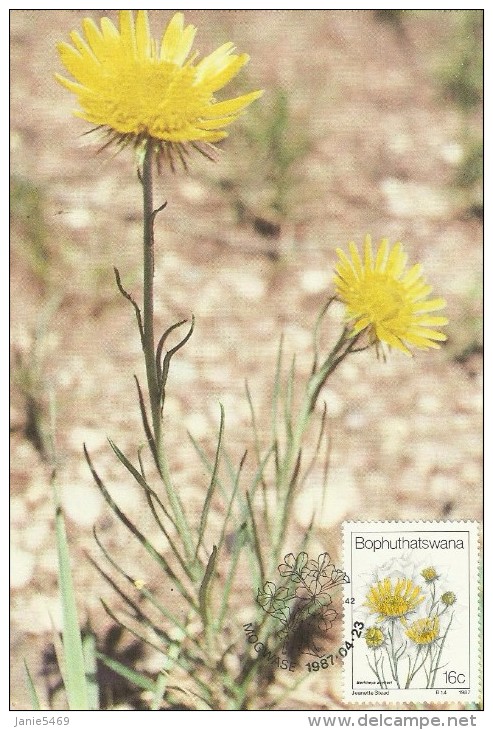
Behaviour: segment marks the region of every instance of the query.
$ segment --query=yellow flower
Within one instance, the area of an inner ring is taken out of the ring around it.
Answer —
[[[405,624],[407,615],[413,611],[424,599],[419,587],[414,584],[411,580],[404,578],[397,579],[395,585],[392,584],[391,579],[388,577],[370,588],[365,605],[371,609],[371,613],[378,613],[377,623],[389,619],[400,619]]]
[[[369,627],[366,631],[364,636],[367,646],[372,649],[376,649],[382,646],[385,642],[385,638],[383,632],[380,628],[376,627]]]
[[[257,90],[229,100],[216,101],[214,94],[228,83],[250,59],[247,54],[235,55],[232,43],[226,43],[197,63],[196,54],[189,56],[197,28],[191,25],[184,26],[184,13],[175,13],[159,43],[151,37],[147,11],[138,10],[135,20],[131,10],[120,10],[119,15],[119,32],[108,18],[102,18],[100,29],[89,17],[83,20],[84,39],[76,30],[69,34],[73,45],[63,42],[57,46],[62,63],[75,81],[56,75],[57,80],[76,95],[81,108],[75,114],[109,133],[112,140],[125,144],[152,141],[158,151],[177,152],[181,157],[188,142],[202,151],[200,143],[214,143],[228,135],[224,128],[236,120],[244,108],[263,93]]]
[[[455,593],[451,591],[447,591],[441,596],[441,600],[444,605],[446,606],[450,606],[454,604],[456,602],[457,598]]]
[[[422,577],[424,578],[427,583],[429,583],[433,582],[439,578],[439,576],[434,567],[426,567],[428,568],[424,568],[421,572]]]
[[[433,618],[422,618],[414,621],[405,633],[415,644],[422,645],[427,645],[432,643],[439,637],[439,620],[437,616]]]
[[[409,344],[421,349],[439,348],[437,341],[445,341],[447,336],[433,328],[449,323],[446,317],[429,314],[445,307],[447,302],[442,298],[426,299],[432,289],[421,276],[421,264],[415,264],[406,272],[407,255],[403,252],[401,243],[395,243],[389,251],[389,241],[383,238],[374,259],[371,238],[368,234],[365,239],[364,254],[362,258],[354,242],[349,243],[349,258],[341,249],[337,249],[339,258],[334,279],[337,295],[345,305],[348,320],[355,320],[352,336],[366,329],[373,345],[382,342],[410,355]]]

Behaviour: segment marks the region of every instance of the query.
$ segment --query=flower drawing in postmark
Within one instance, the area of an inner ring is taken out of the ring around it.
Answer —
[[[285,648],[296,632],[302,630],[304,636],[308,638],[307,645],[303,647],[303,653],[320,658],[325,652],[324,647],[317,642],[317,637],[326,633],[332,626],[339,614],[333,604],[333,593],[335,588],[349,582],[349,576],[334,565],[329,554],[325,552],[319,555],[317,559],[309,559],[307,552],[301,552],[295,556],[292,552],[286,555],[283,563],[278,566],[281,581],[279,586],[269,580],[257,591],[257,602],[263,610],[278,622],[277,637]]]

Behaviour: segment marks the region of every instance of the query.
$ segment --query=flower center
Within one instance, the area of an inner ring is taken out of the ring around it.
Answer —
[[[180,67],[171,63],[153,59],[137,62],[132,59],[123,69],[120,65],[114,72],[106,75],[104,92],[98,97],[98,104],[106,105],[105,116],[112,117],[111,126],[120,131],[125,132],[143,133],[158,138],[167,133],[177,132],[198,121],[205,106],[210,101],[210,94],[194,85],[195,71],[192,66]]]
[[[409,609],[408,601],[399,596],[388,596],[385,600],[382,607],[382,613],[387,616],[392,617],[398,617],[406,614]]]
[[[381,323],[386,322],[401,316],[406,308],[406,300],[404,287],[397,281],[382,273],[373,272],[371,276],[367,276],[361,285],[360,301],[364,303],[364,309],[372,321]]]

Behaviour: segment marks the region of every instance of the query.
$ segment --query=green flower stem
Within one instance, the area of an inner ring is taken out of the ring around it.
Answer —
[[[430,647],[427,647],[424,657],[421,662],[417,667],[418,660],[419,660],[422,647],[419,645],[416,655],[414,663],[412,669],[409,670],[405,685],[405,689],[408,689],[411,685],[412,681],[417,673],[418,673],[425,664],[425,663],[430,656]]]
[[[277,492],[280,497],[280,509],[273,527],[273,544],[271,570],[275,568],[289,519],[291,502],[294,494],[292,483],[296,476],[295,471],[300,456],[303,438],[308,427],[320,392],[327,379],[341,362],[352,350],[359,336],[358,334],[348,340],[348,329],[344,328],[341,336],[328,356],[319,369],[315,371],[309,380],[293,433],[289,436],[285,455],[277,475]]]
[[[387,650],[392,675],[399,689],[401,688],[398,671],[398,658],[396,654],[394,638],[395,636],[395,622],[393,619],[391,622],[391,628],[389,632],[390,642],[390,654]]]
[[[142,174],[144,229],[143,252],[143,347],[152,419],[153,434],[159,471],[163,480],[176,524],[185,549],[187,559],[193,561],[194,547],[188,524],[173,484],[166,455],[163,436],[163,421],[160,401],[161,397],[158,379],[155,348],[154,325],[154,224],[155,212],[153,206],[153,149],[151,144],[147,144],[144,156]]]
[[[450,620],[442,638],[440,643],[440,647],[437,655],[436,660],[430,669],[430,679],[431,683],[429,687],[434,688],[437,674],[439,667],[444,645],[446,639],[452,623],[454,617],[454,613],[452,613]]]
[[[162,423],[159,414],[159,409],[155,407],[159,402],[159,390],[155,357],[154,332],[154,232],[153,221],[154,217],[153,200],[153,177],[152,173],[153,157],[152,145],[147,144],[143,163],[142,182],[143,192],[144,234],[143,281],[143,305],[144,327],[143,346],[145,359],[148,388],[151,407],[153,428],[156,441],[160,440],[162,428]]]
[[[373,666],[367,654],[366,656],[367,662],[370,669],[376,677],[380,687],[383,689],[387,689],[387,684],[384,675],[381,676],[379,670],[377,657],[375,651],[373,654],[374,662]],[[383,664],[383,656],[382,658],[382,666]]]

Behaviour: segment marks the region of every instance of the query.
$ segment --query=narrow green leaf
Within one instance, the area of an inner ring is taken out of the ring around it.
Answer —
[[[212,474],[214,468],[213,464],[197,441],[190,432],[187,432],[190,440],[203,465],[204,465],[209,474]],[[216,476],[216,483],[219,488],[221,492],[222,496],[226,498],[227,494],[225,486],[223,482],[217,474]]]
[[[209,615],[209,598],[212,579],[214,575],[215,567],[217,556],[217,547],[214,545],[206,567],[205,573],[199,589],[199,600],[200,612],[205,625],[209,623],[208,619]]]
[[[159,471],[159,463],[154,439],[147,414],[144,398],[138,378],[134,375],[137,389],[141,418],[144,430],[148,443],[151,452],[156,466]]]
[[[260,574],[260,578],[262,585],[265,583],[265,573],[263,560],[259,537],[250,495],[247,491],[246,495],[251,527],[252,532],[254,552],[258,562],[258,566]]]
[[[218,543],[218,553],[220,552],[224,542],[232,510],[233,504],[235,503],[240,481],[240,477],[247,454],[247,452],[245,451],[236,474],[235,481],[223,521],[220,537]]]
[[[284,417],[286,433],[288,441],[288,449],[293,437],[293,411],[294,389],[296,359],[295,354],[292,359],[291,365],[287,379],[286,385],[285,396]]]
[[[145,491],[147,501],[158,526],[166,537],[171,548],[180,565],[188,577],[192,580],[192,573],[189,568],[163,524],[158,515],[152,500],[156,501],[166,517],[168,518],[179,534],[176,524],[168,511],[165,507],[157,494],[148,484],[143,476],[133,465],[130,461],[116,445],[111,439],[108,439],[109,444],[117,457],[138,483]]]
[[[261,467],[263,462],[261,455],[260,441],[259,438],[254,407],[247,381],[245,385],[250,410],[252,427],[254,434],[254,442],[258,468]],[[266,524],[266,528],[269,529],[269,513],[267,495],[267,486],[263,475],[264,467],[259,472],[259,480],[262,487],[263,499],[264,519]],[[252,496],[254,492],[252,491]]]
[[[144,675],[126,666],[117,660],[109,657],[98,651],[96,654],[97,659],[104,663],[107,667],[126,680],[145,691],[154,692],[156,684],[155,682]]]
[[[168,686],[171,671],[178,662],[182,648],[182,643],[186,635],[184,631],[177,641],[170,644],[168,651],[164,658],[163,666],[157,679],[155,689],[151,703],[151,710],[159,710],[165,693]]]
[[[42,710],[41,706],[36,688],[26,661],[25,659],[23,660],[26,676],[26,681],[30,699],[31,705],[32,710]]]
[[[223,444],[222,452],[221,454],[224,459],[225,464],[227,468],[230,482],[233,487],[236,482],[237,471],[237,467],[236,458],[234,460],[225,444]]]
[[[149,646],[153,649],[162,654],[164,653],[164,649],[162,645],[157,644],[149,639],[145,634],[138,631],[117,616],[103,599],[100,599],[103,607],[105,611],[112,620],[125,630],[127,631],[139,641]],[[132,619],[136,617],[128,617]]]
[[[195,324],[195,319],[193,314],[191,320],[191,324],[188,332],[182,340],[175,346],[168,351],[164,357],[160,371],[159,390],[160,388],[160,404],[162,410],[165,399],[165,389],[170,365],[172,357],[188,342],[193,332]]]
[[[234,547],[233,547],[228,575],[222,591],[221,602],[221,606],[219,611],[218,626],[218,632],[222,629],[229,603],[229,599],[241,551],[245,543],[247,526],[244,522],[240,527],[235,537]]]
[[[214,709],[212,705],[212,699],[207,700],[201,695],[186,688],[174,686],[170,686],[169,689],[180,692],[184,694],[192,700],[195,705],[195,709],[200,710],[204,710],[209,711]],[[208,693],[210,698],[210,691],[209,693]]]
[[[265,528],[269,533],[271,528],[267,495],[267,489],[265,481],[263,478],[263,474],[273,452],[273,446],[267,452],[263,460],[260,464],[253,478],[250,492],[251,500],[254,496],[258,485],[260,482],[262,485],[263,509],[264,523]]]
[[[99,710],[99,690],[97,674],[96,639],[93,633],[88,633],[83,637],[82,642],[85,666],[89,708],[91,710]]]
[[[155,622],[146,615],[140,603],[138,604],[130,598],[104,570],[95,561],[90,558],[91,562],[99,573],[130,608],[132,611],[131,617],[137,621],[148,627],[161,638],[171,643],[171,637],[160,627],[156,626]],[[164,617],[174,624],[177,629],[182,632],[201,650],[200,646],[197,642],[197,637],[190,635],[184,624],[177,617],[173,611],[169,610],[158,601],[151,591],[147,590],[145,586],[137,590],[144,596],[151,602]],[[99,539],[96,532],[94,531],[96,541],[106,558],[119,574],[124,577],[137,591],[134,579],[125,572],[116,562],[108,552]]]
[[[141,543],[149,554],[161,568],[179,590],[181,594],[187,601],[194,610],[198,611],[199,609],[196,603],[183,584],[163,557],[155,548],[145,536],[126,515],[119,507],[113,499],[99,476],[95,470],[85,444],[84,447],[84,453],[93,477],[104,498],[118,518]]]
[[[55,526],[58,557],[59,583],[62,604],[63,620],[63,645],[65,664],[65,687],[67,694],[68,702],[70,710],[85,710],[89,708],[82,643],[71,571],[70,559],[63,512],[60,504],[54,476],[52,480],[55,506]]]
[[[169,676],[162,671],[161,671],[158,676],[156,680],[153,692],[153,696],[151,701],[151,705],[150,709],[153,711],[159,710],[161,706],[164,694],[167,690]]]
[[[308,465],[304,474],[300,480],[300,489],[302,489],[305,484],[308,477],[312,471],[316,463],[317,458],[320,451],[321,446],[327,420],[327,404],[328,403],[324,402],[323,413],[322,412],[320,427],[316,445],[313,452],[312,457]]]
[[[115,266],[114,270],[117,286],[121,294],[131,303],[134,308],[135,313],[141,339],[142,345],[144,344],[144,332],[141,312],[136,302],[133,298],[124,288],[121,282],[121,279],[119,271]]]
[[[247,381],[245,381],[245,388],[250,411],[251,422],[252,428],[254,435],[254,439],[255,451],[257,459],[257,464],[260,465],[261,461],[261,452],[259,436],[254,406],[249,386]]]
[[[158,645],[152,641],[146,636],[135,629],[131,626],[120,619],[109,607],[102,599],[101,604],[106,612],[110,617],[114,621],[138,640],[148,645],[153,649],[166,656],[164,647]],[[176,662],[200,688],[204,692],[208,693],[210,688],[200,678],[196,673],[194,674],[197,664],[197,659],[192,657],[190,661],[186,661],[183,657],[179,657]]]
[[[185,323],[188,320],[183,319],[167,328],[161,337],[158,343],[156,351],[156,366],[158,377],[158,382],[161,382],[162,372],[161,362],[162,356],[162,351],[165,344],[166,340],[169,335],[173,331]]]
[[[318,367],[318,343],[320,331],[321,326],[325,316],[329,308],[336,298],[337,297],[333,296],[328,301],[323,307],[318,316],[313,330],[313,345],[314,357],[312,371],[312,375],[315,373]]]
[[[285,535],[291,514],[293,502],[296,491],[296,486],[298,482],[298,477],[300,469],[302,453],[301,448],[297,455],[297,457],[292,474],[292,475],[283,499],[282,511],[280,517],[282,525],[280,533],[281,538],[284,534]],[[278,549],[281,545],[276,545],[274,549]]]
[[[281,336],[279,344],[274,380],[274,384],[272,400],[272,422],[271,429],[273,442],[277,441],[277,432],[278,418],[279,400],[281,389],[281,377],[283,353],[283,336]]]
[[[65,659],[63,645],[60,635],[57,629],[56,629],[52,614],[50,612],[50,620],[52,631],[53,645],[56,659],[60,673],[63,685],[65,688],[67,685],[66,674]]]
[[[212,498],[215,489],[220,457],[222,441],[224,430],[224,407],[220,403],[220,424],[215,457],[211,478],[208,490],[205,498],[201,516],[197,546],[195,552],[195,559],[197,559],[198,554],[203,538],[206,526]]]

